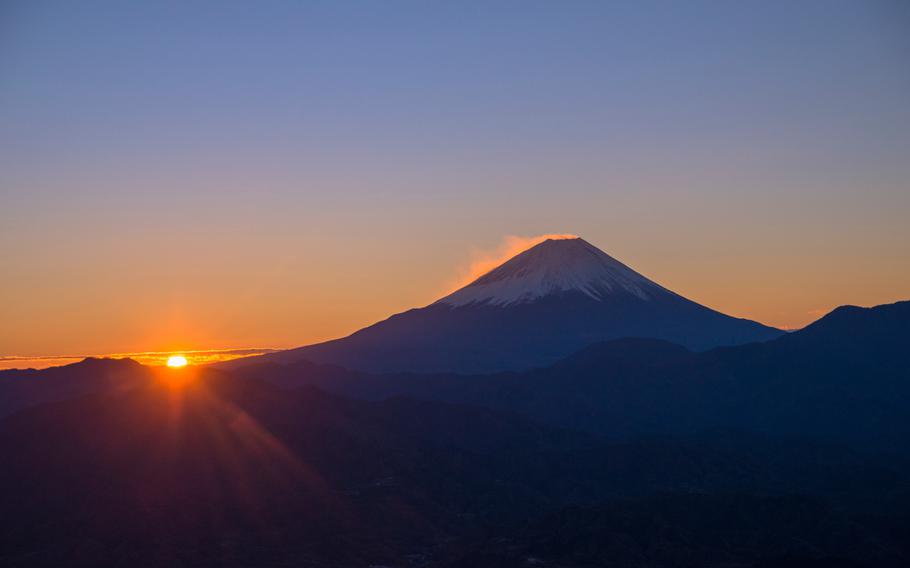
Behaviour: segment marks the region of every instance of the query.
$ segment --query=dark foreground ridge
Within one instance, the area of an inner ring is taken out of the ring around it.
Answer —
[[[287,391],[263,383],[209,372],[178,388],[155,378],[142,387],[38,406],[0,420],[0,451],[11,458],[0,472],[4,516],[0,522],[0,562],[9,566],[271,566],[526,566],[530,557],[540,566],[759,566],[785,555],[797,562],[836,561],[841,565],[897,566],[910,557],[904,537],[910,483],[905,462],[823,443],[716,432],[686,439],[657,437],[612,443],[590,434],[542,426],[522,418],[482,408],[398,398],[374,402],[350,400],[309,388]]]

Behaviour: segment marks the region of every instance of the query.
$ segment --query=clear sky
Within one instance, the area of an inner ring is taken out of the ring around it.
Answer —
[[[0,355],[77,354],[156,350],[294,346],[343,335],[397,311],[429,303],[453,285],[477,256],[497,249],[508,235],[577,233],[647,276],[707,306],[777,326],[799,327],[839,304],[870,305],[910,298],[910,4],[902,1],[692,2],[55,2],[7,0],[0,10]]]

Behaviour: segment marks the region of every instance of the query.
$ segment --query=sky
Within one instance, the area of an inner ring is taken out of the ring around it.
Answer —
[[[800,328],[840,304],[873,305],[910,298],[910,13],[905,1],[613,2],[58,2],[8,0],[0,8],[0,356],[23,356],[292,347],[341,336],[400,311],[427,304],[448,292],[476,265],[518,238],[550,233],[575,233],[673,291],[726,313],[786,328]]]

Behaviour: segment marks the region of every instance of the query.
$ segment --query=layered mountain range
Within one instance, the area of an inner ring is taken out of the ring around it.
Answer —
[[[910,395],[910,301],[869,308],[842,306],[799,332],[786,333],[710,310],[658,285],[581,239],[546,240],[429,306],[399,314],[344,339],[213,367],[153,368],[128,360],[94,359],[52,369],[0,371],[0,454],[8,458],[0,471],[0,566],[254,566],[549,567],[630,566],[737,568],[896,568],[910,565],[910,418],[905,407]]]
[[[14,566],[245,566],[252,565],[458,567],[546,566],[867,567],[903,567],[910,561],[906,517],[910,506],[910,422],[904,407],[910,391],[906,345],[910,338],[910,301],[870,309],[841,307],[808,328],[767,342],[695,352],[659,339],[623,339],[594,344],[546,368],[475,376],[403,373],[376,375],[303,361],[291,364],[263,361],[229,372],[209,368],[153,369],[129,361],[92,359],[57,369],[0,372],[0,400],[10,400],[0,420],[0,454],[10,457],[0,472],[0,564]]]

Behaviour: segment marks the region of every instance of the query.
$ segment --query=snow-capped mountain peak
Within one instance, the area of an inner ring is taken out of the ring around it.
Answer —
[[[260,361],[292,362],[301,361],[337,365],[355,370],[376,373],[421,372],[474,374],[524,369],[548,365],[595,342],[632,337],[663,339],[694,350],[773,339],[783,332],[748,320],[733,318],[696,303],[659,286],[580,238],[552,239],[529,248],[455,292],[430,305],[398,313],[343,338],[261,356]]]
[[[490,304],[503,306],[533,301],[544,296],[565,292],[577,291],[599,301],[612,294],[630,294],[642,300],[649,300],[656,294],[673,294],[667,290],[631,269],[581,238],[549,239],[521,253],[462,288],[436,302],[458,307],[470,304]]]

